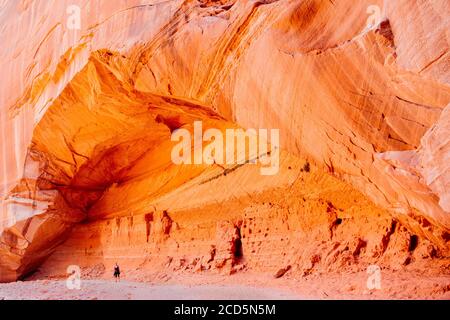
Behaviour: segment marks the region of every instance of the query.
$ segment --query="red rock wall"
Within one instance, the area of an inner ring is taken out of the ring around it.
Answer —
[[[161,281],[167,280],[174,274],[231,274],[237,272],[249,272],[278,277],[288,271],[301,277],[312,274],[337,272],[344,273],[364,270],[371,264],[394,269],[409,267],[419,269],[428,268],[436,273],[448,263],[448,246],[443,239],[438,246],[431,239],[441,239],[445,231],[435,227],[423,220],[420,226],[413,218],[394,219],[388,212],[376,207],[362,195],[349,186],[313,168],[311,172],[302,172],[297,179],[291,177],[280,187],[270,187],[264,191],[245,194],[255,186],[237,190],[226,186],[234,179],[242,181],[254,174],[249,169],[241,168],[230,174],[210,182],[204,187],[215,191],[208,194],[200,188],[203,199],[199,206],[199,201],[189,202],[192,197],[192,189],[174,193],[155,205],[148,213],[138,214],[132,211],[126,216],[121,215],[78,225],[73,229],[70,236],[40,268],[35,277],[65,277],[67,265],[81,265],[83,278],[110,277],[113,264],[118,262],[126,279]],[[289,161],[282,169],[289,171],[300,170],[302,162]],[[168,204],[174,204],[169,211],[163,210]]]
[[[4,22],[1,35],[0,66],[5,80],[0,86],[0,184],[0,281],[13,280],[35,269],[71,232],[78,223],[89,221],[97,226],[97,220],[146,214],[164,197],[188,189],[197,199],[195,211],[210,206],[211,193],[220,191],[192,185],[190,181],[221,169],[204,166],[174,166],[170,161],[170,132],[172,125],[190,128],[194,120],[201,119],[208,126],[223,129],[230,126],[280,129],[282,148],[290,155],[308,159],[319,168],[347,182],[408,227],[445,251],[450,223],[448,202],[449,160],[448,110],[450,101],[448,39],[450,5],[445,1],[361,1],[357,3],[317,0],[243,1],[24,1],[4,1],[0,6]],[[259,185],[252,174],[243,181],[225,180],[224,189],[238,185],[250,195],[285,185],[290,170],[281,172],[266,185]],[[67,28],[68,4],[78,4],[81,9],[81,30],[71,30]],[[157,210],[178,211],[177,205],[170,203]],[[348,231],[348,238],[357,238],[357,232]]]

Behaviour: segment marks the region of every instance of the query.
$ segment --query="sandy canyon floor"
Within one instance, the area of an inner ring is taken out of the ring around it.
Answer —
[[[0,285],[0,299],[8,300],[12,299],[65,300],[69,299],[94,300],[141,300],[145,299],[158,300],[213,300],[217,299],[230,300],[253,300],[326,299],[450,299],[450,275],[432,275],[417,271],[407,270],[396,271],[382,270],[381,289],[367,290],[367,273],[363,272],[328,275],[317,275],[298,279],[291,276],[276,279],[271,275],[266,275],[243,273],[230,276],[224,276],[211,274],[169,275],[161,273],[139,278],[136,269],[129,277],[117,282],[111,279],[91,279],[81,280],[80,289],[68,289],[64,279],[46,279],[22,281]]]

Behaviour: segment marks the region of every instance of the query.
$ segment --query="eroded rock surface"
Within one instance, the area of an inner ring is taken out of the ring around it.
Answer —
[[[53,253],[41,269],[63,274],[68,264],[108,265],[120,257],[130,266],[201,270],[222,267],[219,257],[232,273],[246,268],[273,273],[289,264],[289,271],[308,274],[317,270],[333,271],[346,265],[383,264],[390,267],[433,260],[437,266],[448,258],[450,237],[449,178],[449,117],[450,89],[449,54],[450,6],[446,0],[357,1],[290,0],[268,1],[19,1],[0,2],[1,33],[0,64],[4,79],[0,87],[0,203],[0,281],[12,281],[31,273]],[[202,120],[205,127],[279,128],[283,152],[280,172],[274,177],[261,177],[257,167],[248,164],[241,167],[223,168],[215,165],[177,166],[170,161],[170,133],[178,128],[192,129],[194,120]],[[67,28],[67,6],[77,4],[81,7],[81,30]],[[239,228],[217,237],[217,228],[224,225]],[[241,239],[241,256],[236,258],[236,239]],[[313,174],[303,170],[306,159],[311,163]]]

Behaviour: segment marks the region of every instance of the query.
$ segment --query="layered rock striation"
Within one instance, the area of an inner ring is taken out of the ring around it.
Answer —
[[[142,1],[20,1],[0,1],[1,40],[0,133],[0,281],[14,281],[41,267],[44,273],[64,273],[68,264],[108,266],[121,258],[132,268],[215,269],[236,272],[246,268],[267,273],[282,268],[308,274],[320,268],[329,272],[346,266],[379,263],[392,268],[428,259],[443,261],[448,258],[450,237],[449,168],[450,59],[449,54],[450,7],[447,1],[417,0],[344,2],[319,0]],[[192,131],[194,121],[202,120],[205,128],[258,128],[279,129],[282,152],[280,172],[272,177],[259,176],[258,166],[176,165],[171,161],[172,131],[182,128]],[[80,10],[80,29],[71,26],[73,4]]]

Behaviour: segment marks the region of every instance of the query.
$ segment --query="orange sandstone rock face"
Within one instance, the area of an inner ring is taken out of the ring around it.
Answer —
[[[318,0],[240,1],[21,1],[0,2],[2,25],[0,108],[0,281],[14,281],[39,268],[45,275],[64,274],[68,265],[78,264],[98,275],[120,259],[129,270],[215,271],[229,273],[242,271],[315,273],[365,267],[373,262],[391,268],[412,265],[448,266],[450,232],[449,167],[450,96],[449,47],[450,7],[447,1],[360,1],[356,3]],[[171,160],[171,132],[182,127],[192,131],[195,120],[202,120],[204,128],[279,128],[282,151],[280,172],[274,176],[260,176],[258,165],[175,165]],[[67,8],[75,3],[81,8],[80,29],[69,29]],[[311,163],[311,171],[304,166],[306,159]]]

